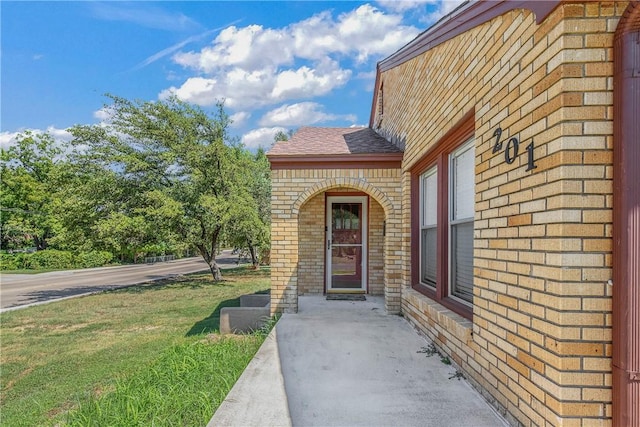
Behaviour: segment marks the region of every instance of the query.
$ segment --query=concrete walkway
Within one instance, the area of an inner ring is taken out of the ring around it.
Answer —
[[[442,363],[437,355],[430,357],[418,352],[429,344],[402,317],[385,314],[383,298],[368,296],[365,302],[329,301],[319,296],[300,296],[299,301],[299,314],[284,314],[255,357],[211,420],[208,426],[379,426],[490,427],[507,425],[467,382],[452,377],[456,368]]]

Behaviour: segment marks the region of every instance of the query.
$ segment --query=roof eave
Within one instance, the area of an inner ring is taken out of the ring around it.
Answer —
[[[360,169],[391,169],[400,168],[402,164],[403,154],[401,151],[396,153],[347,154],[315,155],[267,155],[271,165],[271,170],[294,169],[345,169],[349,168]]]

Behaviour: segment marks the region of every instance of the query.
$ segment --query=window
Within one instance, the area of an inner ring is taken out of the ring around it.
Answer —
[[[473,292],[473,241],[475,190],[475,142],[473,138],[474,125],[473,114],[469,113],[466,117],[413,167],[411,171],[412,197],[412,279],[414,288],[456,312],[468,318],[472,316]]]
[[[450,262],[451,270],[449,291],[450,295],[469,303],[473,303],[473,235],[474,201],[475,197],[474,190],[475,176],[474,172],[475,158],[474,141],[472,139],[450,155],[450,166],[451,174],[449,184],[449,198],[451,205],[449,222],[450,250]]]
[[[422,211],[421,216],[421,263],[420,261],[421,274],[420,278],[422,283],[435,288],[436,283],[437,238],[437,167],[434,167],[421,176],[421,207]]]

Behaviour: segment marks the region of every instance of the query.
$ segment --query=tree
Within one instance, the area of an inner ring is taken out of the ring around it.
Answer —
[[[289,139],[289,135],[283,131],[278,131],[274,136],[274,142],[284,141],[288,141]]]
[[[64,161],[60,157],[62,150],[56,144],[52,136],[46,133],[35,133],[28,131],[17,137],[16,144],[0,151],[0,205],[2,209],[2,247],[21,245],[30,240],[37,250],[46,249],[49,239],[60,225],[52,210],[54,198],[61,181]]]
[[[238,198],[245,186],[243,178],[247,173],[241,170],[236,153],[241,148],[231,142],[226,131],[230,120],[219,103],[213,114],[207,114],[201,109],[181,101],[175,97],[156,102],[131,101],[115,96],[109,96],[113,103],[108,107],[112,113],[111,122],[108,126],[78,126],[72,129],[78,158],[115,173],[129,190],[129,194],[135,195],[120,214],[130,217],[135,213],[135,205],[147,211],[149,207],[135,201],[143,200],[155,192],[162,195],[165,210],[157,209],[155,213],[186,241],[195,247],[209,266],[214,280],[221,280],[221,275],[215,257],[225,227],[239,219]]]
[[[116,172],[94,160],[86,153],[82,156],[71,155],[66,172],[66,184],[60,188],[53,209],[63,226],[57,235],[51,238],[51,244],[58,248],[71,251],[112,250],[111,246],[106,244],[99,232],[101,222],[106,221],[116,213],[129,213],[139,198],[134,189],[130,187],[125,179]],[[121,261],[127,260],[126,252],[114,251],[113,255],[118,255]]]

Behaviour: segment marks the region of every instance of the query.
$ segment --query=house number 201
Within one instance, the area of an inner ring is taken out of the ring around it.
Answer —
[[[518,138],[512,137],[507,141],[504,153],[505,161],[508,164],[512,164],[518,155],[520,144]],[[526,146],[527,156],[527,165],[526,172],[536,168],[534,154],[534,141],[532,139],[530,144]],[[495,141],[492,153],[496,153],[503,149],[503,141],[500,140],[503,131],[499,126],[494,132]]]

